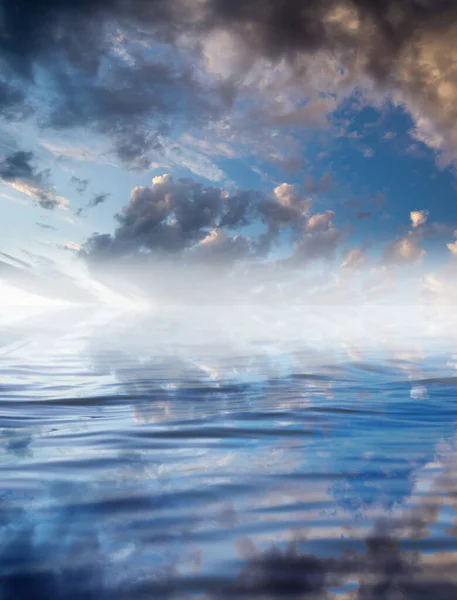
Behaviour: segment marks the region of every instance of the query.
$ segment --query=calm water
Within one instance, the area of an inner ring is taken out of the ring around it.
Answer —
[[[219,599],[232,598],[387,599],[457,599],[457,336],[444,317],[405,310],[322,310],[246,308],[228,311],[219,307],[134,313],[71,308],[50,312],[11,311],[0,319],[0,479],[0,599],[181,598]]]

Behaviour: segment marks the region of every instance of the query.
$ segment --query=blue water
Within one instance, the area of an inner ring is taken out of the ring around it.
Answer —
[[[134,312],[68,308],[51,311],[13,311],[0,319],[0,599],[173,598],[294,598],[362,600],[457,599],[457,353],[453,329],[430,323],[427,315],[389,309],[362,313],[352,310],[224,309],[220,307]]]

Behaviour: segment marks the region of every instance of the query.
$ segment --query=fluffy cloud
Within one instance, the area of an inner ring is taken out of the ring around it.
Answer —
[[[118,238],[124,240],[134,240],[150,250],[159,249],[170,252],[182,250],[199,242],[204,236],[203,229],[216,227],[225,210],[224,206],[226,198],[220,188],[205,187],[191,180],[180,180],[176,182],[170,174],[159,177],[155,177],[151,187],[137,187],[132,190],[130,201],[117,217],[120,226],[115,233]]]
[[[449,243],[446,246],[453,256],[457,256],[457,241],[453,241],[455,242]]]
[[[96,233],[89,237],[79,253],[87,262],[95,276],[104,278],[109,277],[118,285],[121,280],[133,280],[167,301],[174,296],[198,299],[214,298],[216,293],[223,299],[249,295],[248,291],[273,281],[287,283],[294,271],[299,272],[309,264],[321,259],[329,260],[333,258],[344,238],[343,232],[331,225],[335,215],[331,211],[309,217],[310,200],[302,196],[298,187],[285,183],[275,187],[270,195],[248,190],[229,193],[220,188],[205,186],[191,179],[175,179],[171,174],[153,177],[152,186],[138,186],[133,189],[129,201],[115,218],[118,225],[113,234]],[[276,260],[271,253],[276,244],[280,244],[282,232],[293,237],[293,245],[287,258]],[[274,286],[261,294],[265,298],[277,298]],[[310,220],[314,225],[307,227]]]
[[[419,246],[419,239],[411,234],[407,236],[389,243],[384,250],[384,259],[387,264],[398,264],[417,263],[422,261],[426,254],[425,250]]]
[[[276,200],[281,205],[287,207],[292,207],[299,206],[302,202],[297,186],[285,183],[283,183],[275,188],[273,192]]]
[[[262,220],[266,223],[268,230],[266,234],[258,240],[258,247],[268,251],[272,243],[276,242],[279,238],[280,230],[286,228],[291,228],[295,235],[300,237],[305,229],[308,215],[311,204],[311,199],[303,196],[297,186],[284,183],[275,188],[272,195],[263,199],[258,206],[258,213]]]
[[[417,228],[426,223],[429,214],[429,210],[420,210],[416,211],[411,211],[410,216],[413,228]]]
[[[222,229],[218,228],[213,230],[202,240],[195,246],[194,251],[199,260],[203,260],[207,264],[217,263],[220,265],[226,263],[230,264],[234,261],[247,258],[252,254],[251,241],[249,238],[239,235],[231,237]]]
[[[335,212],[328,210],[324,213],[318,213],[313,215],[309,218],[307,226],[307,230],[310,231],[327,230],[335,217]]]
[[[152,186],[137,186],[132,190],[129,202],[116,217],[119,225],[113,236],[96,235],[89,240],[87,247],[90,255],[104,256],[107,251],[115,254],[133,252],[140,250],[177,253],[197,247],[196,255],[202,256],[210,251],[221,253],[222,249],[230,249],[232,256],[238,256],[238,252],[232,251],[246,245],[239,237],[230,241],[222,228],[233,229],[243,227],[249,223],[254,204],[258,197],[258,193],[246,191],[229,194],[220,188],[204,186],[190,179],[175,180],[170,174],[153,177]]]

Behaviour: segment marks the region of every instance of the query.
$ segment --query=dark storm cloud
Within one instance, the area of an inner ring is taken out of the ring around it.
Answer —
[[[275,61],[286,59],[295,69],[296,80],[306,83],[307,63],[299,59],[309,57],[319,51],[329,51],[345,70],[345,81],[354,86],[368,75],[381,92],[393,92],[394,101],[403,104],[414,116],[417,126],[414,133],[419,139],[431,144],[436,150],[457,149],[457,110],[455,100],[457,93],[457,69],[453,57],[457,49],[457,4],[449,0],[320,0],[286,0],[282,2],[254,0],[215,0],[206,5],[210,15],[206,21],[234,32],[242,40],[248,39],[253,57],[261,55]]]
[[[45,67],[53,92],[53,100],[41,122],[56,129],[83,125],[108,136],[121,159],[137,168],[146,168],[154,155],[162,151],[164,131],[176,126],[174,116],[204,123],[219,116],[229,107],[241,85],[238,72],[224,84],[219,80],[212,86],[198,77],[195,59],[200,58],[198,46],[208,33],[221,28],[241,37],[251,54],[242,63],[242,71],[249,71],[259,56],[275,61],[285,58],[295,69],[296,82],[306,82],[306,68],[297,60],[321,50],[329,51],[339,60],[354,84],[366,73],[385,90],[399,91],[401,101],[433,122],[448,144],[457,146],[457,109],[454,101],[457,89],[457,73],[451,58],[456,49],[457,5],[449,0],[286,0],[209,0],[203,3],[166,0],[4,0],[0,3],[1,15],[0,53],[7,72],[22,77],[23,90],[32,89],[35,66]],[[176,60],[169,56],[154,60],[134,47],[129,60],[115,55],[119,31],[129,40],[140,40],[148,44],[159,41],[169,48],[183,34],[194,41],[194,67],[187,67],[185,52]],[[4,92],[7,104],[20,99],[11,92]]]
[[[279,3],[272,0],[213,0],[209,5],[210,20],[213,25],[228,26],[243,30],[249,25],[253,42],[267,55],[272,57],[287,56],[293,59],[297,50],[312,51],[327,46],[352,48],[360,41],[364,33],[371,33],[371,42],[365,49],[369,59],[368,68],[380,79],[388,76],[392,63],[401,50],[420,29],[435,29],[455,23],[457,15],[455,3],[449,0],[356,0],[349,2],[330,0],[285,0]],[[362,32],[355,25],[350,29],[330,29],[329,23],[346,25],[352,16],[358,16]],[[381,49],[385,52],[376,56],[373,51]],[[362,31],[367,26],[368,30]]]
[[[34,198],[39,206],[45,209],[51,210],[57,207],[60,203],[50,189],[47,183],[48,172],[44,171],[38,172],[32,163],[34,158],[33,152],[17,151],[0,160],[0,179],[4,182],[11,185],[20,191]]]

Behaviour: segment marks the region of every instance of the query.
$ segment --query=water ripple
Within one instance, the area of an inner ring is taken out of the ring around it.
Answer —
[[[411,600],[456,598],[457,514],[457,404],[457,356],[452,340],[435,340],[428,350],[414,338],[401,337],[401,346],[355,343],[280,342],[257,333],[232,345],[234,334],[222,339],[203,326],[200,342],[184,312],[138,322],[104,321],[103,327],[77,327],[78,319],[70,329],[63,313],[48,328],[32,319],[4,327],[0,370],[0,599],[159,598],[214,600],[236,598],[309,598],[313,600]],[[191,337],[180,340],[177,332],[190,328]]]

